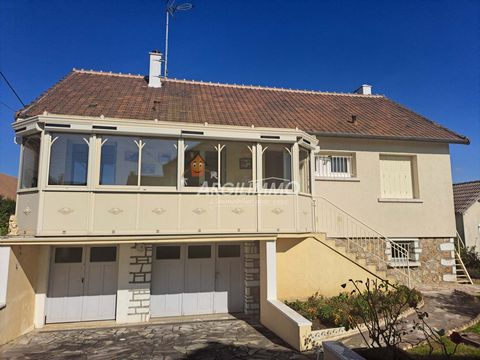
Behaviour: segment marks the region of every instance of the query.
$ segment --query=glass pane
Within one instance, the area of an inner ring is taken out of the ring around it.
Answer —
[[[116,260],[117,247],[92,247],[90,250],[90,262],[115,262]]]
[[[50,152],[49,185],[87,185],[88,158],[89,147],[85,140],[89,138],[79,134],[52,134],[52,143]]]
[[[176,259],[180,259],[180,253],[181,255],[180,246],[157,246],[156,249],[156,258],[157,260]]]
[[[191,259],[206,258],[210,258],[211,256],[211,245],[191,245],[193,246],[188,246],[188,258]]]
[[[22,165],[20,186],[23,190],[23,188],[32,188],[37,187],[38,183],[38,170],[39,164],[40,142],[40,135],[38,134],[32,136],[24,137],[22,141],[23,152],[22,153]]]
[[[306,150],[301,148],[299,152],[299,160],[300,184],[300,192],[306,193],[310,193],[310,158],[309,154],[310,155],[309,151]]]
[[[226,187],[253,187],[253,164],[252,153],[249,148],[253,145],[249,143],[233,142],[223,142],[222,145],[224,146],[221,152],[221,186]]]
[[[263,189],[292,189],[291,179],[292,181],[291,170],[291,156],[289,152],[291,149],[291,144],[264,144],[262,149],[266,149],[263,154],[262,159],[263,181]]]
[[[197,187],[201,186],[216,187],[218,186],[218,152],[216,148],[219,144],[215,141],[203,140],[198,141],[186,140],[185,143],[186,148],[185,153],[184,172],[183,176],[184,186],[189,187]]]
[[[82,256],[83,248],[81,247],[66,247],[64,248],[56,248],[55,251],[55,260],[54,258],[55,263],[81,263],[82,261]]]
[[[101,139],[106,142],[102,145],[101,153],[100,176],[100,185],[138,185],[138,172],[139,150],[137,145],[135,142],[136,138],[117,136],[108,136]]]
[[[144,186],[176,186],[177,178],[177,140],[171,139],[143,139],[145,145],[142,150],[142,159],[140,184]]]
[[[223,258],[241,257],[240,256],[241,252],[240,249],[240,245],[219,245],[218,248],[218,257]]]

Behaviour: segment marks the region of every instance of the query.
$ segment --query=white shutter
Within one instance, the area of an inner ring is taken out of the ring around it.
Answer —
[[[380,160],[381,190],[381,198],[406,199],[413,199],[412,158],[407,156],[381,156]]]

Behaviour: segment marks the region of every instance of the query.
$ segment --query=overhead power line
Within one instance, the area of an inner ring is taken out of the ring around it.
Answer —
[[[3,105],[10,110],[14,112],[17,110],[14,109],[10,106],[4,102],[0,100],[0,104]]]
[[[3,73],[3,72],[0,71],[0,74],[8,86],[10,88],[17,98],[24,108],[26,106],[25,104],[20,97],[13,87],[7,79]]]

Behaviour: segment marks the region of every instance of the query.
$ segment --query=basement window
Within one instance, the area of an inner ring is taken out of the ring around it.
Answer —
[[[403,267],[407,265],[412,266],[420,266],[420,256],[421,250],[418,238],[398,238],[396,239],[390,239],[392,243],[387,243],[386,252],[389,262],[392,267]]]

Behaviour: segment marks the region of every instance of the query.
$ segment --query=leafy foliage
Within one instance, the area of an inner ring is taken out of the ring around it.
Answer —
[[[461,250],[461,256],[464,263],[471,277],[474,278],[479,279],[480,277],[480,258],[475,246],[471,247],[462,247]]]
[[[8,232],[8,226],[10,215],[14,214],[15,212],[15,201],[4,197],[0,195],[0,236],[6,235]]]

